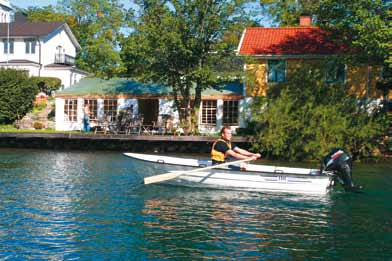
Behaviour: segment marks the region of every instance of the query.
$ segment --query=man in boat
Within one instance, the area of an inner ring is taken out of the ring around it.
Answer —
[[[232,159],[240,160],[245,159],[250,159],[255,160],[261,157],[260,153],[252,153],[244,149],[239,148],[231,143],[232,134],[230,126],[224,126],[221,130],[221,137],[219,138],[213,143],[211,151],[211,159],[213,165],[223,163]]]

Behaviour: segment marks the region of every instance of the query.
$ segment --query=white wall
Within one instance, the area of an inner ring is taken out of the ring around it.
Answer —
[[[53,32],[46,37],[42,39],[42,64],[45,65],[49,64],[53,64],[55,60],[55,55],[57,51],[57,46],[61,46],[65,50],[64,54],[74,57],[76,56],[76,48],[73,44],[68,35],[63,28],[61,30]]]
[[[8,0],[0,0],[0,23],[6,23],[10,22],[10,17],[12,10],[10,10],[11,8],[10,4]],[[5,6],[7,7],[4,7]]]
[[[75,122],[66,121],[65,118],[64,110],[65,100],[64,98],[56,98],[55,101],[55,110],[56,114],[55,118],[56,124],[55,126],[56,130],[70,131],[73,130],[81,130],[82,126],[83,115],[83,111],[84,99],[82,98],[78,98],[77,101],[77,121]]]
[[[19,70],[23,70],[27,71],[30,77],[33,76],[37,76],[39,71],[39,66],[37,65],[20,65],[16,66],[14,65],[10,65],[2,64],[0,67],[1,68],[5,68]]]
[[[25,49],[25,42],[23,38],[10,38],[14,40],[14,52],[7,55],[4,51],[4,47],[6,39],[7,38],[3,38],[1,39],[0,60],[2,61],[6,61],[8,56],[8,60],[18,59],[19,60],[29,60],[34,62],[39,63],[39,46],[37,41],[35,52],[35,54],[26,54]]]

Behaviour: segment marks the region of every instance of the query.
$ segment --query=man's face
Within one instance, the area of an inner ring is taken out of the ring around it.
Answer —
[[[223,134],[222,132],[222,137],[225,139],[230,141],[232,136],[231,130],[229,129],[224,129]]]

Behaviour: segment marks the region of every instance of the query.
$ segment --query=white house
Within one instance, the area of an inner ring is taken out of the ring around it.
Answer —
[[[64,88],[68,88],[82,78],[88,75],[88,73],[75,67],[74,63],[76,54],[81,47],[67,24],[62,22],[28,22],[23,18],[12,20],[15,16],[11,7],[8,1],[0,0],[0,68],[9,68],[27,70],[30,76],[51,77],[55,77],[60,79]]]
[[[161,121],[163,117],[169,116],[173,121],[174,125],[178,126],[179,122],[178,112],[173,109],[173,101],[168,87],[161,85],[143,84],[132,79],[120,78],[113,78],[108,80],[86,77],[72,87],[56,93],[56,130],[82,130],[83,110],[84,105],[89,104],[91,113],[91,121],[93,126],[104,121],[116,121],[118,115],[121,110],[130,110],[134,116],[143,117],[143,125],[150,126]],[[242,82],[227,82],[222,84],[220,90],[210,89],[202,91],[202,99],[198,122],[200,133],[215,133],[219,131],[223,125],[231,126],[233,130],[245,127],[247,116],[246,114],[247,100],[244,96],[244,87]]]

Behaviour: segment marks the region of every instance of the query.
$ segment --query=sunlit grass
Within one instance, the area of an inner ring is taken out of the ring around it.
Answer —
[[[23,130],[15,128],[15,126],[11,125],[0,125],[0,132],[9,132],[28,133],[82,133],[79,131],[57,131],[53,129],[47,129],[35,130],[37,129],[31,130]]]

